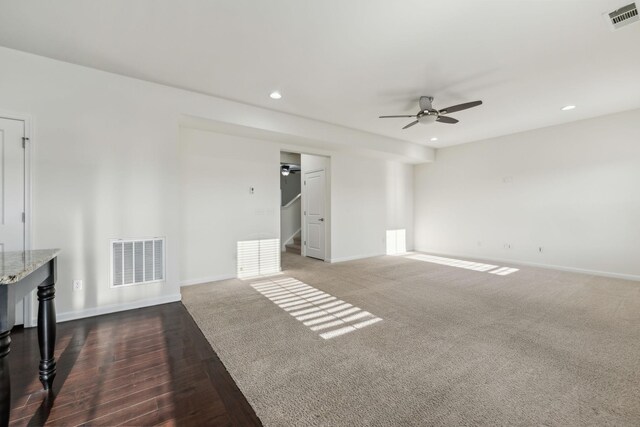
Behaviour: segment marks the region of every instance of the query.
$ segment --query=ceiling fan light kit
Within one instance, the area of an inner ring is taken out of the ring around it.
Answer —
[[[447,114],[475,107],[481,105],[483,101],[474,101],[456,105],[439,110],[433,108],[432,103],[434,98],[430,96],[421,96],[419,100],[420,109],[416,115],[404,115],[382,116],[378,118],[415,118],[415,120],[402,128],[406,129],[419,123],[422,124],[429,124],[435,122],[450,124],[454,124],[459,122],[457,119],[446,116]]]

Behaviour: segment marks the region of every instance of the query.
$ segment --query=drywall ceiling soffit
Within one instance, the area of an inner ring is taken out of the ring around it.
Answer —
[[[263,129],[256,128],[218,121],[206,118],[182,115],[178,124],[182,127],[265,141],[277,143],[282,151],[296,152],[329,156],[336,153],[341,153],[366,156],[383,160],[391,160],[409,164],[419,164],[432,162],[435,158],[435,150],[428,147],[402,141],[379,144],[375,148],[371,148],[364,144],[359,145],[314,139],[299,135],[295,135]]]
[[[536,1],[472,0],[439,1],[433,0],[369,0],[306,2],[295,0],[237,0],[131,1],[62,0],[54,2],[0,0],[0,45],[90,67],[332,123],[396,139],[440,147],[538,128],[640,107],[640,55],[635,54],[640,43],[640,24],[634,24],[612,32],[601,16],[629,2],[613,0],[540,0]],[[376,118],[381,114],[415,114],[419,95],[432,95],[438,108],[482,98],[484,106],[455,114],[459,125],[432,124],[401,130],[406,121]],[[276,102],[267,95],[277,89],[284,97]],[[571,112],[559,111],[567,103],[579,106]]]

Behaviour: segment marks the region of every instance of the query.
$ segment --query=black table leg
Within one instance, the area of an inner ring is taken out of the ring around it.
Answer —
[[[41,359],[39,366],[39,378],[43,385],[45,390],[50,390],[56,373],[56,362],[54,357],[54,353],[56,336],[56,318],[54,301],[55,295],[55,283],[48,280],[38,287],[37,293],[39,302],[38,317],[38,337]]]
[[[0,426],[8,426],[9,422],[11,398],[9,367],[9,360],[8,356],[10,349],[10,331],[6,331],[1,333],[0,334]]]

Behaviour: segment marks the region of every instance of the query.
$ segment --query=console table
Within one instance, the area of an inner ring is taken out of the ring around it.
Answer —
[[[56,320],[54,300],[55,295],[56,267],[58,249],[50,249],[14,252],[0,252],[0,426],[7,426],[9,422],[11,400],[10,393],[9,356],[10,348],[10,333],[15,321],[15,304],[36,288],[39,302],[38,309],[38,338],[41,358],[39,366],[39,378],[46,391],[51,389],[56,372],[56,362],[54,356],[56,333]]]

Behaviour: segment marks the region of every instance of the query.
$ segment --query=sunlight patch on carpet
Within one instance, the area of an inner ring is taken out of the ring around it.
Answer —
[[[454,267],[483,272],[504,276],[519,271],[517,268],[504,267],[500,267],[496,265],[489,264],[455,259],[422,254],[412,254],[405,257],[409,259],[432,263]]]
[[[324,339],[329,339],[344,335],[374,324],[382,320],[382,319],[370,313],[343,301],[331,295],[310,286],[296,279],[290,278],[276,278],[263,280],[251,284],[252,287],[305,325],[312,331],[317,332]]]
[[[496,270],[491,271],[488,273],[499,275],[508,275],[514,272],[519,271],[519,269],[506,267],[503,267]]]

